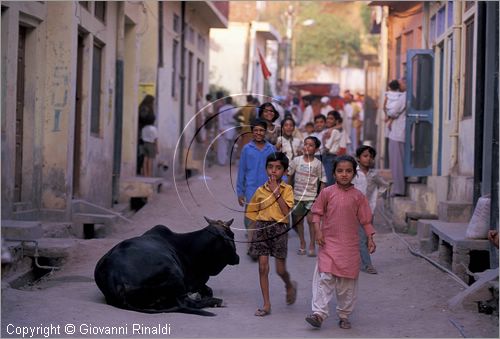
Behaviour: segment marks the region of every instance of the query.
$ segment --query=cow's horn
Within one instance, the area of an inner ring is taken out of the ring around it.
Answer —
[[[217,222],[214,220],[210,219],[205,216],[204,215],[205,220],[210,224],[214,224]]]

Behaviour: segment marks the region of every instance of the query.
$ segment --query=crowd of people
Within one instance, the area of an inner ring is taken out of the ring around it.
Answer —
[[[346,89],[342,100],[331,100],[328,96],[312,99],[303,107],[300,98],[292,98],[290,105],[271,101],[262,103],[250,95],[246,96],[246,103],[240,109],[233,105],[231,97],[219,98],[206,112],[206,121],[218,120],[217,126],[206,126],[217,139],[217,163],[223,167],[230,162],[239,163],[236,187],[238,202],[245,209],[244,222],[247,232],[248,243],[247,254],[259,265],[259,280],[264,304],[254,312],[257,317],[271,314],[269,283],[269,256],[275,257],[277,274],[285,284],[287,304],[294,304],[298,287],[285,266],[288,252],[288,230],[293,229],[298,233],[299,247],[296,254],[316,258],[316,266],[313,279],[312,313],[305,318],[307,323],[318,329],[329,314],[328,302],[336,295],[339,326],[345,329],[352,327],[349,318],[356,302],[359,271],[378,274],[369,257],[376,247],[373,237],[375,231],[372,222],[377,196],[390,186],[374,168],[376,151],[372,146],[363,144],[363,94],[354,96]],[[393,148],[400,150],[401,121],[404,117],[404,93],[403,85],[394,90],[392,81],[390,90],[399,94],[388,93],[384,108],[389,135],[395,136]],[[309,239],[305,239],[305,222],[309,228]]]

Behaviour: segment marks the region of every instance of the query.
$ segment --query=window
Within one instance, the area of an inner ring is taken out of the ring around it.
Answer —
[[[193,94],[193,53],[189,50],[188,57],[188,78],[187,87],[188,85],[187,92],[187,101],[190,106],[193,102],[192,98]]]
[[[474,1],[465,1],[465,12],[472,8],[474,5]]]
[[[95,1],[94,8],[94,16],[98,19],[104,23],[106,20],[105,21],[106,11],[106,2],[104,1]]]
[[[443,6],[438,10],[437,17],[437,22],[436,29],[437,27],[436,37],[439,37],[444,33],[445,29],[445,18],[446,20],[445,11],[445,7]]]
[[[430,20],[429,38],[429,41],[431,44],[434,43],[436,36],[435,34],[436,30],[436,17],[437,16],[433,15]]]
[[[201,34],[198,34],[198,51],[203,54],[205,53],[206,44],[205,39]]]
[[[100,131],[100,118],[101,82],[102,66],[103,48],[99,44],[95,43],[93,47],[92,79],[91,117],[91,121],[90,128],[91,134],[99,135]]]
[[[88,1],[79,1],[79,4],[86,9],[89,10],[90,2]]]
[[[194,45],[195,41],[195,34],[194,29],[190,26],[189,25],[189,30],[188,41],[192,44]]]
[[[179,17],[177,14],[174,14],[173,17],[173,31],[177,33],[179,33],[179,28],[180,24]]]
[[[447,8],[447,28],[450,28],[453,24],[453,1],[448,1]]]
[[[413,31],[408,31],[410,32],[405,33],[405,43],[406,47],[405,50],[411,49],[414,48],[414,36]]]
[[[464,101],[463,118],[472,117],[472,109],[473,87],[473,72],[474,34],[474,20],[471,19],[465,23],[465,58],[464,63],[465,67],[464,82]]]
[[[172,57],[172,68],[171,89],[171,96],[174,97],[176,96],[176,91],[177,71],[177,59],[178,55],[179,43],[177,40],[173,40]]]
[[[447,47],[447,65],[449,65],[448,69],[449,73],[448,78],[448,120],[451,120],[452,112],[452,102],[453,94],[453,75],[454,67],[453,62],[452,62],[454,58],[453,43],[453,35],[450,35],[447,42],[448,46]]]
[[[203,90],[204,86],[204,62],[198,58],[197,61],[197,74],[196,78],[198,86]]]
[[[433,79],[433,58],[429,55],[417,55],[412,58],[412,87],[411,85],[412,93],[411,92],[412,98],[411,102],[413,110],[420,111],[432,109],[433,87],[432,89]]]

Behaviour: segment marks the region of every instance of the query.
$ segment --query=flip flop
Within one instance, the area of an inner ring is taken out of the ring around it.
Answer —
[[[290,283],[292,284],[292,288],[291,292],[287,292],[286,297],[286,301],[287,305],[291,305],[295,303],[297,295],[297,282],[293,281]]]
[[[343,329],[351,329],[351,324],[349,320],[347,319],[340,319],[339,323],[339,327]]]
[[[315,250],[309,250],[307,256],[310,257],[316,257],[316,253]]]
[[[299,248],[297,252],[298,255],[304,255],[306,254],[306,250],[301,248]]]
[[[365,272],[371,274],[376,274],[378,273],[376,269],[372,266],[370,265],[366,267]]]
[[[254,315],[256,316],[263,317],[271,314],[271,310],[267,310],[259,308],[260,309],[257,309]]]

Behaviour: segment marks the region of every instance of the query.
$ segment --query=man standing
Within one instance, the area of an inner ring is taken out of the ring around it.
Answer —
[[[233,146],[235,133],[235,122],[233,117],[237,112],[236,108],[232,104],[232,97],[229,96],[225,98],[225,104],[219,108],[218,113],[218,130],[219,134],[217,137],[217,157],[219,165],[224,166],[227,164],[228,157]]]
[[[387,92],[383,110],[387,113],[389,127],[388,138],[388,147],[389,163],[393,180],[392,196],[405,196],[404,159],[405,138],[406,118],[406,83],[404,79],[400,79],[397,83],[399,86],[399,92],[391,91]]]

